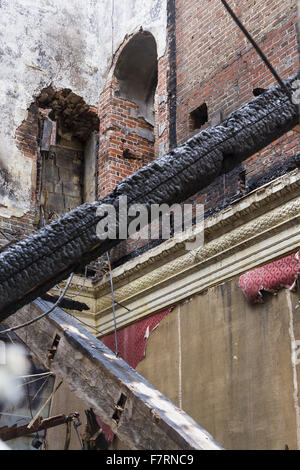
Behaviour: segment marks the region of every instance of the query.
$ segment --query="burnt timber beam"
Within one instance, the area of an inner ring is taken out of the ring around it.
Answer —
[[[229,171],[241,162],[260,150],[295,127],[298,122],[297,107],[292,104],[289,97],[282,88],[277,86],[265,92],[233,113],[220,125],[206,129],[166,155],[154,161],[120,183],[113,192],[101,201],[80,206],[29,237],[15,244],[0,255],[0,322],[20,308],[46,292],[70,274],[107,251],[121,240],[110,240],[100,241],[96,233],[96,226],[100,219],[96,214],[97,208],[103,204],[112,204],[117,207],[120,196],[126,196],[129,203],[141,203],[149,208],[151,204],[171,204],[183,201],[208,185],[218,176]],[[290,91],[294,78],[285,83]]]
[[[72,299],[67,298],[63,298],[60,302],[59,304],[61,308],[71,310],[82,311],[86,311],[91,309],[84,303],[72,300]],[[53,304],[57,302],[60,296],[54,295],[45,294],[40,297],[44,300],[52,303]]]
[[[72,391],[96,412],[103,421],[107,423],[122,442],[132,449],[143,450],[222,450],[221,446],[208,433],[183,411],[178,408],[125,362],[121,358],[117,358],[104,344],[89,333],[74,320],[60,309],[56,308],[51,314],[28,327],[18,330],[18,337],[27,344],[30,349],[47,368],[69,385]],[[37,298],[31,305],[24,307],[6,321],[9,326],[14,326],[48,310],[51,304]],[[50,357],[47,351],[51,350],[54,338],[57,346],[55,354]]]

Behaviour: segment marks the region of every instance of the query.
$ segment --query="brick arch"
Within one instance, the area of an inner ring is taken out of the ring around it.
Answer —
[[[109,72],[105,88],[100,97],[99,115],[100,119],[99,161],[98,176],[98,197],[101,198],[113,190],[115,186],[125,178],[152,161],[155,157],[155,111],[154,102],[158,73],[158,65],[156,41],[151,32],[141,30],[137,33],[127,38],[115,54],[112,66]]]

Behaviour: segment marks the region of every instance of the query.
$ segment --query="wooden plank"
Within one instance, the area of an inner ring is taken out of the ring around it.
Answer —
[[[53,125],[52,121],[51,121],[47,119],[47,120],[44,121],[43,131],[41,147],[41,151],[47,151],[47,153],[50,149],[51,143],[52,129]]]
[[[210,435],[189,416],[175,405],[121,359],[116,357],[104,344],[89,333],[73,319],[57,307],[54,312],[28,327],[17,331],[18,336],[24,341],[41,362],[69,385],[76,395],[85,401],[105,423],[109,425],[122,442],[132,449],[165,450],[195,449],[200,450],[217,450],[223,449]],[[52,305],[38,298],[30,305],[24,307],[6,321],[11,327],[25,322],[47,310]],[[56,349],[51,348],[55,342]]]
[[[15,425],[11,427],[0,428],[0,440],[5,442],[13,439],[28,435],[34,434],[42,430],[49,429],[66,423],[73,420],[73,415],[68,416],[62,415],[52,417],[43,419],[38,419],[30,429],[27,424],[20,426]]]

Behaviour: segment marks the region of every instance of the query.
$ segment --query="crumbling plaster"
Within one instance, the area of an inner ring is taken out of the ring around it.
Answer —
[[[126,36],[138,32],[141,27],[153,34],[157,42],[158,57],[163,56],[166,45],[166,0],[63,0],[6,0],[0,0],[0,58],[1,62],[0,83],[0,168],[6,171],[14,187],[14,198],[8,190],[0,196],[0,216],[7,217],[24,215],[30,208],[31,190],[35,183],[35,161],[22,155],[16,145],[15,136],[16,130],[27,116],[27,110],[42,89],[50,85],[56,88],[70,88],[84,99],[88,104],[97,106],[100,93],[103,89],[112,61],[112,53],[116,52]]]

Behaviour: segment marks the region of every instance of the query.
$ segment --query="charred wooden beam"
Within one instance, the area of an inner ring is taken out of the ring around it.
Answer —
[[[86,311],[91,309],[85,303],[79,302],[71,299],[65,298],[63,298],[60,303],[60,307],[63,308],[70,310],[82,311]],[[45,301],[53,303],[53,304],[57,302],[60,296],[45,294],[40,297]]]
[[[56,308],[54,312],[29,327],[18,330],[18,337],[27,343],[31,350],[47,368],[67,383],[73,392],[92,408],[101,419],[110,426],[114,433],[131,449],[166,450],[194,449],[199,450],[219,450],[223,448],[208,433],[183,411],[178,408],[125,362],[121,358],[117,358],[103,343],[91,335],[74,320],[60,309]],[[29,306],[24,307],[14,315],[7,320],[8,326],[13,326],[47,310],[50,304],[42,300],[38,299]],[[54,337],[57,341],[55,355],[49,358],[48,351],[53,343]]]
[[[230,170],[239,163],[260,150],[296,126],[298,122],[297,107],[291,103],[290,99],[282,88],[276,87],[264,93],[232,114],[220,125],[204,130],[179,147],[140,170],[120,183],[112,193],[99,202],[84,204],[45,227],[33,235],[17,243],[0,255],[0,321],[6,318],[20,308],[46,292],[70,274],[116,245],[120,240],[110,240],[100,241],[96,233],[96,228],[100,218],[95,212],[102,204],[112,204],[117,208],[119,198],[126,196],[129,204],[141,203],[149,208],[151,204],[171,204],[183,201],[212,182],[216,177]],[[293,78],[285,84],[290,89]]]

